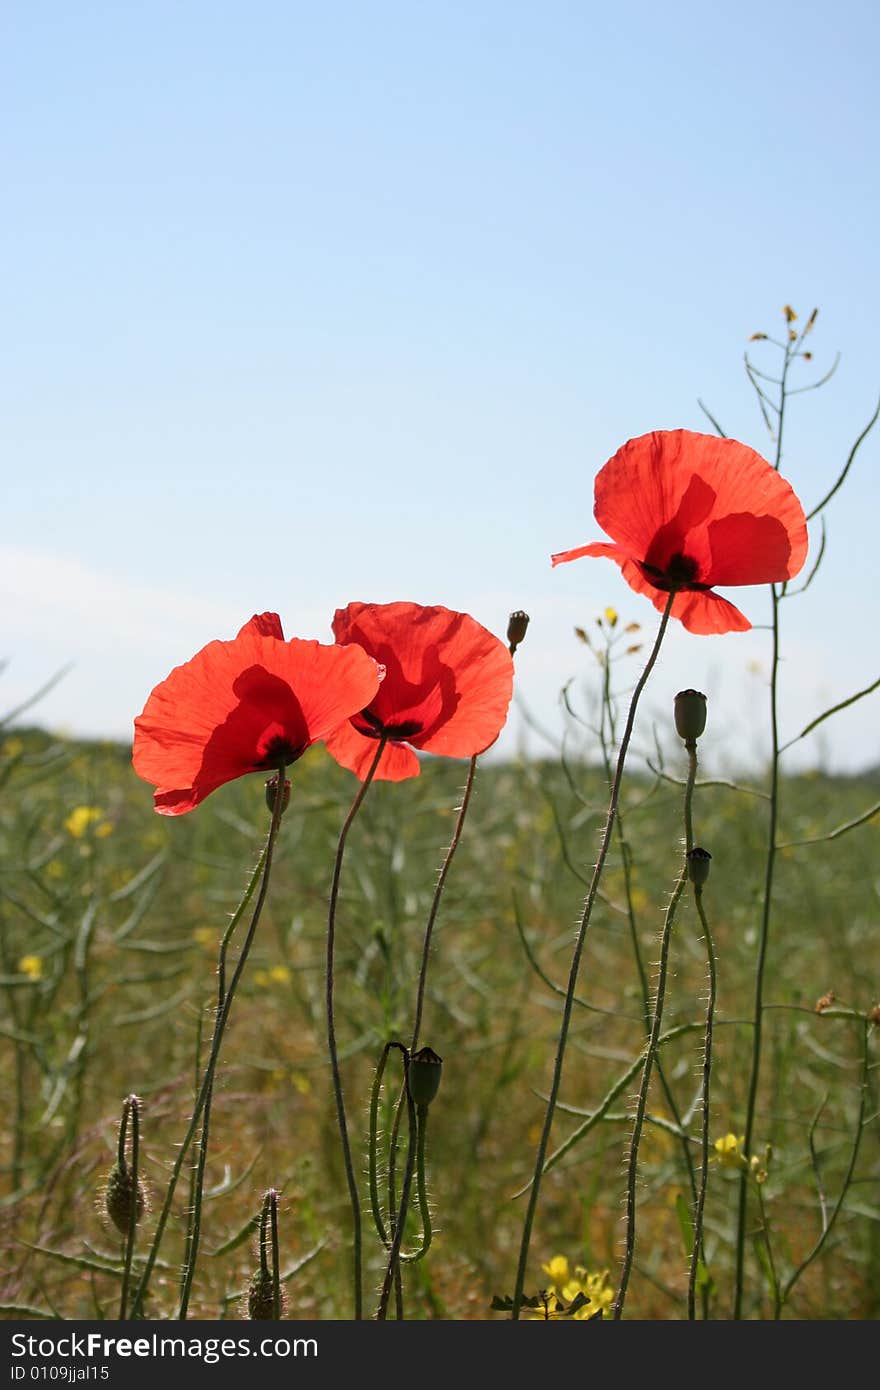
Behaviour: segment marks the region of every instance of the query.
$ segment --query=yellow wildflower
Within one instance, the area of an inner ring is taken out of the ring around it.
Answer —
[[[546,1264],[542,1265],[542,1269],[549,1277],[554,1286],[560,1289],[570,1280],[569,1264],[566,1257],[559,1255],[554,1257]]]
[[[734,1133],[729,1132],[714,1142],[715,1153],[714,1158],[722,1167],[740,1169],[747,1165],[743,1150],[744,1136],[737,1137]]]
[[[203,926],[195,928],[192,932],[193,939],[200,945],[205,947],[213,945],[215,938],[215,932],[212,928]]]
[[[20,974],[26,975],[30,979],[35,981],[41,979],[43,975],[43,959],[39,955],[33,954],[28,954],[19,959],[17,968]]]
[[[96,806],[81,805],[76,807],[64,821],[65,828],[74,839],[81,839],[92,826],[104,821],[104,812]]]
[[[269,972],[269,977],[272,982],[282,984],[289,982],[291,974],[289,968],[285,965],[274,965]]]
[[[618,615],[617,610],[610,606],[604,609],[604,616],[610,627],[616,626],[618,619]]]

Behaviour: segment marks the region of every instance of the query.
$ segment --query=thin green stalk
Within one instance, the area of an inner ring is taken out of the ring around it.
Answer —
[[[139,1180],[139,1098],[131,1094],[124,1102],[122,1120],[120,1127],[117,1162],[121,1173],[126,1172],[126,1132],[129,1120],[131,1124],[131,1185],[129,1217],[125,1243],[123,1275],[120,1299],[119,1319],[125,1321],[138,1214]]]
[[[418,981],[414,1024],[410,1047],[410,1054],[417,1049],[421,1027],[432,936],[447,876],[460,841],[471,798],[477,764],[477,755],[473,755],[470,760],[465,786],[453,833],[437,879],[425,928]],[[402,1089],[395,1107],[389,1146],[388,1183],[389,1199],[389,1213],[391,1220],[395,1220],[396,1202],[396,1157],[404,1093]]]
[[[409,1078],[409,1055],[405,1052],[404,1057],[406,1100],[409,1125],[409,1138],[398,1212],[396,1217],[393,1238],[388,1254],[388,1260],[376,1315],[376,1320],[385,1320],[387,1316],[387,1307],[398,1265],[398,1260],[405,1230],[411,1186],[415,1165],[415,1143],[417,1123],[415,1106],[412,1097]]]
[[[650,985],[639,942],[636,918],[632,900],[631,871],[631,852],[625,833],[623,815],[618,811],[616,822],[616,832],[622,860],[630,939],[639,979],[646,1038],[650,1036],[651,1016]],[[677,1129],[682,1130],[681,1113],[661,1059],[658,1054],[655,1065],[666,1103]],[[603,710],[607,708],[608,722],[612,743],[616,736],[614,712],[610,687],[610,649],[607,649],[603,670]],[[685,1135],[681,1140],[681,1151],[693,1199],[696,1202],[697,1190],[695,1170],[688,1140]],[[601,743],[606,776],[611,779],[610,759],[604,733],[604,718]],[[689,825],[689,815],[686,802],[686,825],[690,838],[685,848],[692,848],[692,830]]]
[[[744,1152],[751,1154],[761,1064],[764,980],[768,945],[776,854],[779,784],[778,685],[779,650],[779,601],[775,584],[771,588],[773,610],[770,691],[771,755],[767,849],[761,923],[756,968],[752,1031],[752,1048],[744,1128]],[[740,1175],[736,1238],[735,1282],[733,1318],[741,1319],[744,1287],[745,1242],[748,1199],[748,1172]]]
[[[761,1062],[763,991],[769,933],[776,851],[778,804],[780,744],[778,722],[778,674],[780,655],[779,592],[773,583],[770,587],[772,606],[772,648],[770,682],[771,753],[767,850],[761,924],[755,980],[751,1059],[744,1129],[744,1147],[747,1154],[751,1152]],[[748,1174],[744,1172],[740,1178],[735,1246],[735,1282],[733,1318],[741,1319],[744,1288],[745,1241],[748,1199]],[[791,343],[786,341],[779,388],[774,468],[778,472],[781,466],[789,368],[794,358]]]
[[[281,1289],[280,1280],[277,1202],[278,1194],[275,1189],[270,1189],[268,1196],[270,1212],[270,1234],[272,1254],[272,1286],[273,1320],[279,1321],[281,1316]]]
[[[334,1007],[334,967],[336,915],[342,864],[349,831],[372,782],[387,742],[387,738],[384,734],[378,741],[376,752],[365,778],[352,804],[341,829],[334,865],[328,912],[326,966],[326,1004],[328,1051],[330,1058],[335,1101],[353,1222],[353,1275],[355,1320],[362,1320],[362,1245],[361,1214],[357,1180],[355,1176],[346,1119],[335,1032]]]
[[[523,1228],[511,1317],[518,1320],[522,1302],[532,1230],[547,1150],[561,1082],[564,1058],[582,952],[602,872],[611,842],[625,763],[640,697],[656,661],[668,623],[675,594],[670,592],[652,650],[633,693],[620,745],[614,781],[612,785],[607,817],[599,852],[584,906],[574,948],[559,1034],[551,1089],[547,1104]]]
[[[694,897],[706,945],[709,982],[706,1017],[701,1104],[701,1155],[700,1178],[694,1217],[694,1240],[688,1286],[688,1318],[692,1320],[696,1317],[695,1300],[697,1276],[702,1258],[704,1213],[708,1176],[710,1109],[710,1090],[714,1018],[717,990],[717,964],[713,937],[704,906],[702,885],[694,884]],[[704,1300],[704,1316],[707,1314]]]
[[[142,1313],[143,1303],[170,1211],[179,1175],[200,1121],[207,1100],[211,1093],[222,1041],[234,996],[248,957],[266,898],[274,849],[283,809],[283,797],[279,794],[275,798],[271,822],[265,845],[241,902],[228,927],[223,940],[228,941],[243,913],[259,879],[260,883],[258,895],[249,927],[228,989],[223,996],[223,1003],[216,1016],[210,1052],[198,1097],[186,1133],[175,1160],[153,1241],[134,1299],[131,1313],[132,1319]],[[196,1248],[192,1241],[188,1269],[194,1269]],[[280,781],[283,787],[284,771],[283,765],[279,770]],[[196,1234],[194,1224],[192,1234]]]
[[[635,1248],[636,1190],[638,1154],[654,1060],[658,1049],[665,994],[670,938],[676,910],[687,879],[686,865],[681,870],[667,909],[661,941],[657,986],[651,1033],[646,1050],[629,1154],[627,1175],[625,1252],[613,1314],[615,1321],[622,1317]]]

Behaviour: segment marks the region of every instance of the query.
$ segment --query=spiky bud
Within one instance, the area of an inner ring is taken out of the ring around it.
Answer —
[[[409,1086],[413,1101],[417,1107],[427,1108],[438,1092],[442,1071],[442,1059],[429,1047],[424,1047],[411,1056],[409,1066]]]
[[[712,857],[708,851],[701,847],[696,846],[687,853],[687,866],[689,880],[697,887],[702,887],[708,880]]]
[[[256,1269],[249,1283],[247,1293],[247,1311],[249,1320],[271,1321],[274,1317],[273,1292],[273,1282],[272,1275],[268,1269]],[[284,1290],[281,1289],[281,1314],[285,1312],[286,1302]]]
[[[123,1237],[128,1234],[134,1197],[132,1171],[128,1164],[117,1161],[110,1170],[107,1176],[103,1193],[103,1202],[106,1213]],[[146,1205],[146,1194],[143,1182],[138,1180],[137,1187],[135,1221],[139,1222],[142,1218]]]
[[[680,737],[689,745],[695,743],[705,730],[707,714],[707,702],[705,694],[690,688],[677,693],[674,698],[674,717],[676,729]]]

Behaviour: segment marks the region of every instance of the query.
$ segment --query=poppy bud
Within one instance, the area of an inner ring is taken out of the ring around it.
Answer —
[[[276,797],[279,781],[278,773],[266,781],[265,786],[266,803],[270,813],[274,814]],[[291,784],[289,779],[285,778],[282,793],[281,815],[283,815],[289,805]]]
[[[274,1313],[273,1284],[272,1276],[268,1269],[257,1269],[253,1275],[248,1286],[247,1295],[247,1306],[248,1318],[252,1320],[273,1320]]]
[[[677,693],[674,698],[674,716],[676,729],[680,737],[688,744],[695,743],[705,729],[707,714],[707,703],[705,694],[690,688]]]
[[[429,1047],[424,1047],[410,1057],[409,1072],[409,1086],[413,1102],[420,1108],[427,1108],[436,1095],[440,1084],[442,1069],[442,1059]]]
[[[696,846],[687,853],[687,867],[689,880],[697,887],[701,888],[707,881],[709,874],[712,856],[708,851],[701,847]]]
[[[518,647],[524,639],[530,620],[528,614],[521,610],[516,610],[510,614],[507,631],[507,638],[510,654],[514,655]]]
[[[123,1236],[127,1236],[130,1228],[130,1221],[134,1191],[132,1172],[128,1164],[117,1161],[110,1170],[107,1176],[103,1192],[103,1203],[106,1213]],[[138,1179],[137,1187],[135,1221],[139,1222],[145,1212],[146,1196],[143,1183]]]

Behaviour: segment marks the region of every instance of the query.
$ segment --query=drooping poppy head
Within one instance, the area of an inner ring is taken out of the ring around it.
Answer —
[[[179,815],[192,809],[219,786],[248,772],[275,771],[296,761],[306,749],[374,697],[381,677],[376,662],[358,647],[331,646],[299,639],[285,641],[277,614],[255,615],[232,641],[212,641],[153,690],[134,726],[133,765],[138,775],[156,786],[155,810],[163,815]]]
[[[715,586],[755,585],[782,581],[796,575],[806,559],[808,539],[804,510],[789,483],[758,453],[737,441],[682,430],[654,432],[628,441],[599,472],[595,481],[595,518],[614,543],[596,542],[551,556],[554,565],[586,556],[605,556],[614,560],[633,589],[649,596],[657,609],[664,612],[670,592],[674,593],[671,611],[691,633],[713,634],[750,629],[750,621],[735,607],[713,591]]]
[[[364,780],[375,757],[378,739],[388,739],[373,777],[397,782],[420,773],[419,761],[413,748],[454,757],[469,757],[485,750],[497,737],[504,724],[512,693],[513,662],[505,645],[470,616],[438,606],[425,607],[409,602],[377,604],[355,602],[336,612],[332,627],[338,643],[359,645],[386,670],[376,695],[326,739],[327,749],[338,762]]]

